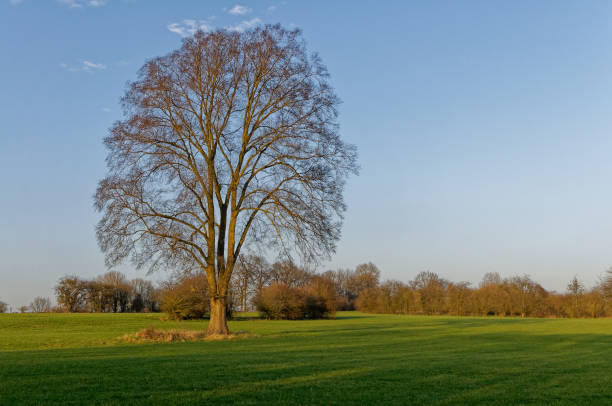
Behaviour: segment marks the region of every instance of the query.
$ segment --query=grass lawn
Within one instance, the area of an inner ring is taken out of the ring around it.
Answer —
[[[436,404],[443,405],[472,404],[603,404],[612,405],[612,319],[591,320],[430,317],[375,315],[344,312],[335,320],[303,321],[269,321],[246,318],[229,323],[232,330],[253,332],[257,337],[230,341],[148,344],[130,344],[119,341],[117,337],[151,326],[162,328],[206,329],[206,321],[173,322],[161,321],[159,315],[135,314],[0,314],[0,405],[31,404],[302,404]]]

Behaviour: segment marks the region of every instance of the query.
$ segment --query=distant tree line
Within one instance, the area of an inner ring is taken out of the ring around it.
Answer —
[[[570,281],[566,293],[549,292],[528,276],[516,276],[505,278],[496,273],[487,273],[478,286],[473,289],[468,282],[453,283],[432,272],[420,272],[414,280],[407,283],[396,281],[387,281],[362,291],[355,301],[355,307],[362,312],[381,313],[478,316],[565,317],[612,317],[612,272],[608,271],[608,276],[588,291],[582,282],[575,278]]]
[[[288,261],[284,261],[268,264],[264,258],[256,256],[244,256],[237,265],[232,283],[232,291],[234,302],[241,311],[256,309],[271,318],[296,318],[288,316],[296,306],[291,307],[291,302],[299,303],[297,308],[305,308],[305,301],[312,303],[313,299],[305,299],[315,286],[319,286],[317,295],[326,305],[325,314],[332,314],[336,310],[357,310],[373,313],[480,316],[557,317],[612,317],[612,269],[592,289],[588,289],[575,277],[568,283],[566,292],[560,293],[547,290],[526,275],[503,278],[498,273],[487,273],[476,287],[467,282],[452,282],[431,271],[420,272],[413,280],[406,283],[394,280],[380,282],[380,270],[372,263],[358,265],[354,270],[346,269],[316,273],[304,269]],[[276,308],[284,308],[286,315],[270,314],[268,302],[276,303]]]
[[[152,282],[141,279],[128,280],[123,273],[112,271],[91,280],[82,279],[76,276],[65,276],[60,279],[55,287],[56,297],[59,309],[70,312],[151,312],[159,311],[156,290]]]
[[[333,317],[337,310],[358,310],[371,313],[477,316],[564,317],[612,317],[612,269],[593,287],[588,289],[576,278],[571,279],[564,293],[549,291],[526,275],[503,278],[498,273],[487,273],[475,288],[467,282],[451,282],[430,271],[419,273],[414,280],[405,283],[394,280],[380,281],[380,269],[371,263],[360,264],[354,269],[343,269],[318,273],[299,266],[289,260],[270,263],[261,256],[243,255],[237,265],[230,284],[230,295],[227,306],[228,317],[234,312],[259,311],[264,317],[272,319],[291,319]],[[149,281],[141,279],[129,280],[120,272],[109,272],[90,281],[69,275],[61,278],[55,288],[59,310],[73,312],[151,312],[162,311],[176,319],[202,318],[210,314],[207,278],[203,273],[189,273],[177,274],[156,287]],[[43,312],[52,310],[50,300],[38,297],[28,306],[28,311]],[[0,312],[7,311],[7,305],[0,301]]]
[[[354,271],[330,271],[320,274],[296,265],[291,261],[278,261],[271,264],[261,256],[247,255],[242,257],[232,278],[226,311],[229,316],[235,311],[259,311],[266,317],[272,319],[294,319],[332,317],[337,310],[353,310],[355,301],[362,290],[376,286],[380,272],[373,264],[362,264]],[[149,312],[162,311],[176,319],[201,318],[210,314],[208,283],[204,274],[187,272],[176,274],[156,287],[149,281],[139,279],[129,280],[121,273],[113,271],[96,278],[89,280],[74,276],[63,276],[54,288],[58,305],[54,311],[79,312]],[[51,309],[36,298],[31,307]]]

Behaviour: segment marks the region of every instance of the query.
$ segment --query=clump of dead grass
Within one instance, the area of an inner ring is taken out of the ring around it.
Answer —
[[[256,336],[245,331],[240,331],[226,335],[206,335],[204,331],[171,329],[167,330],[156,329],[152,326],[133,334],[129,334],[119,337],[119,341],[134,343],[161,343],[180,342],[197,341],[202,340],[211,341],[230,340],[242,338],[251,338]]]
[[[134,343],[153,342],[151,343],[168,342],[181,342],[202,340],[205,336],[204,331],[186,330],[179,330],[175,329],[165,330],[156,329],[151,326],[133,334],[126,334],[118,339],[124,341]]]

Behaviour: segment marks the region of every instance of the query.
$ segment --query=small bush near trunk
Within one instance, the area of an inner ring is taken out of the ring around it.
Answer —
[[[197,275],[186,277],[174,283],[168,283],[162,290],[160,296],[161,310],[175,320],[179,320],[201,318],[208,313],[209,309],[208,284],[204,274],[197,274]]]

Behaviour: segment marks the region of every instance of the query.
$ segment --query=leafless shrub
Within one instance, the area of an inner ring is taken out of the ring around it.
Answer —
[[[312,319],[326,318],[333,315],[333,309],[328,308],[328,301],[312,287],[293,287],[279,283],[275,283],[270,286],[263,289],[257,299],[257,308],[267,319],[283,319],[294,320],[307,318]]]
[[[184,276],[178,281],[166,283],[160,292],[160,296],[161,310],[170,317],[176,320],[181,320],[197,318],[201,318],[209,312],[209,307],[208,284],[204,274],[196,274]]]
[[[51,310],[51,302],[49,298],[39,297],[35,297],[37,298],[34,298],[29,307],[32,312],[37,313],[50,312]]]

